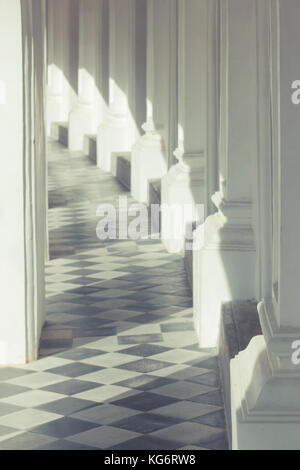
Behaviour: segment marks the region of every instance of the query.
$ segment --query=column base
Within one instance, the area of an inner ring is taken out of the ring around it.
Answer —
[[[160,179],[167,171],[167,158],[165,154],[164,143],[163,138],[160,133],[155,131],[151,132],[146,132],[134,146],[132,149],[131,170],[131,191],[132,195],[138,202],[149,204],[148,184],[151,179]]]
[[[198,227],[194,234],[193,267],[194,320],[200,346],[205,348],[216,347],[218,343],[221,311],[221,306],[223,302],[234,300],[249,300],[254,299],[254,285],[256,257],[255,253],[254,236],[250,221],[251,203],[230,202],[223,200],[218,193],[215,198],[215,202],[220,210],[207,218],[202,226]]]
[[[167,250],[172,253],[184,253],[186,237],[189,233],[192,235],[192,225],[196,222],[203,223],[203,214],[197,212],[197,205],[204,204],[204,155],[198,154],[199,155],[187,156],[177,164],[171,167],[167,174],[162,179],[162,196],[161,200],[162,206],[162,240]],[[191,236],[190,243],[192,243]]]
[[[113,154],[120,152],[121,153],[125,153],[130,152],[133,139],[132,138],[132,131],[127,120],[122,116],[108,116],[108,118],[99,126],[97,136],[97,165],[105,171],[112,172],[115,168],[113,158]]]
[[[91,134],[95,131],[94,118],[94,110],[88,105],[79,104],[69,113],[69,133],[68,146],[69,150],[75,151],[79,151],[84,149],[84,140],[86,134]]]
[[[233,450],[299,450],[300,436],[300,415],[299,396],[300,384],[299,369],[292,375],[285,374],[278,371],[278,363],[273,354],[268,352],[264,336],[258,336],[253,338],[246,350],[242,352],[231,361],[231,398],[232,420],[232,444]]]

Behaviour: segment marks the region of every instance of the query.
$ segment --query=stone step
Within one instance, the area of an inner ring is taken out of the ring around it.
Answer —
[[[262,334],[257,309],[257,301],[233,301],[222,304],[219,346],[219,357],[220,373],[224,397],[226,422],[229,438],[231,435],[231,396],[230,373],[230,360],[234,358],[238,353],[246,349],[252,338]]]
[[[84,151],[86,155],[88,155],[89,158],[93,164],[97,165],[97,136],[95,135],[85,135],[84,140]]]
[[[161,179],[151,179],[148,184],[149,198],[149,204],[156,204],[161,205]]]
[[[119,182],[127,189],[130,191],[131,187],[131,153],[127,152],[125,152],[121,154],[120,153],[114,154],[113,155],[112,163],[113,173],[116,177]]]
[[[55,140],[56,140],[63,145],[67,147],[68,147],[68,123],[66,122],[55,122],[57,123],[52,123],[51,128],[51,137]]]
[[[191,250],[187,250],[185,251],[184,260],[184,264],[187,275],[188,282],[191,290],[193,291],[193,251]]]

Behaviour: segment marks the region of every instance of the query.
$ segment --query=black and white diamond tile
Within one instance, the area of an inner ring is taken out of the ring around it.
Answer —
[[[79,153],[73,154],[53,141],[50,145],[49,166],[49,218],[51,261],[46,266],[47,290],[46,306],[47,316],[41,339],[39,360],[26,366],[0,368],[0,449],[90,450],[95,449],[145,450],[160,449],[172,450],[179,449],[227,449],[227,444],[222,397],[219,381],[218,364],[213,350],[199,350],[193,327],[192,299],[181,258],[167,253],[159,240],[121,241],[100,241],[96,236],[96,208],[101,203],[117,203],[118,195],[129,195],[110,175],[94,167],[86,157]]]

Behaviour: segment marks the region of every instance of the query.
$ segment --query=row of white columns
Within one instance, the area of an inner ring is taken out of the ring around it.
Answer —
[[[71,109],[69,124],[69,148],[82,148],[84,135],[91,133],[98,135],[98,166],[114,172],[112,155],[117,152],[131,152],[132,194],[140,202],[148,202],[148,181],[153,178],[162,178],[162,203],[193,206],[189,213],[169,212],[162,219],[162,234],[167,250],[183,253],[185,228],[197,220],[196,204],[204,204],[205,222],[194,233],[195,244],[201,247],[193,252],[194,276],[194,313],[200,347],[215,347],[218,343],[221,306],[224,301],[254,299],[258,300],[263,335],[253,339],[247,349],[235,358],[231,367],[233,447],[241,449],[278,448],[299,448],[299,400],[300,374],[299,367],[291,361],[293,341],[300,339],[300,317],[298,313],[298,295],[300,275],[300,252],[299,223],[296,216],[300,193],[298,181],[300,172],[299,147],[299,110],[291,101],[291,84],[300,77],[299,34],[300,10],[298,0],[144,0],[110,0],[108,6],[105,1],[84,0],[80,10],[79,45],[79,98],[75,108]],[[109,17],[109,33],[101,31],[106,3]],[[103,90],[109,89],[107,100],[99,91],[98,74],[104,80]],[[109,46],[109,68],[105,69],[105,54],[98,53]],[[140,27],[142,21],[147,21],[147,28]],[[173,165],[173,152],[178,162]]]

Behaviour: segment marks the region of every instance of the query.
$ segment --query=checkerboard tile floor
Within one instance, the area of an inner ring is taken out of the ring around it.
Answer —
[[[192,300],[181,257],[167,254],[159,240],[121,241],[100,241],[96,236],[95,229],[97,224],[96,209],[101,202],[117,203],[118,195],[129,195],[111,176],[90,164],[88,158],[79,153],[71,153],[57,143],[51,142],[49,150],[49,221],[51,260],[46,267],[47,287],[47,315],[40,346],[40,358],[37,362],[17,367],[0,368],[0,449],[50,449],[55,450],[124,449],[128,450],[227,449],[223,405],[219,379],[217,359],[213,350],[199,350],[193,328]]]

